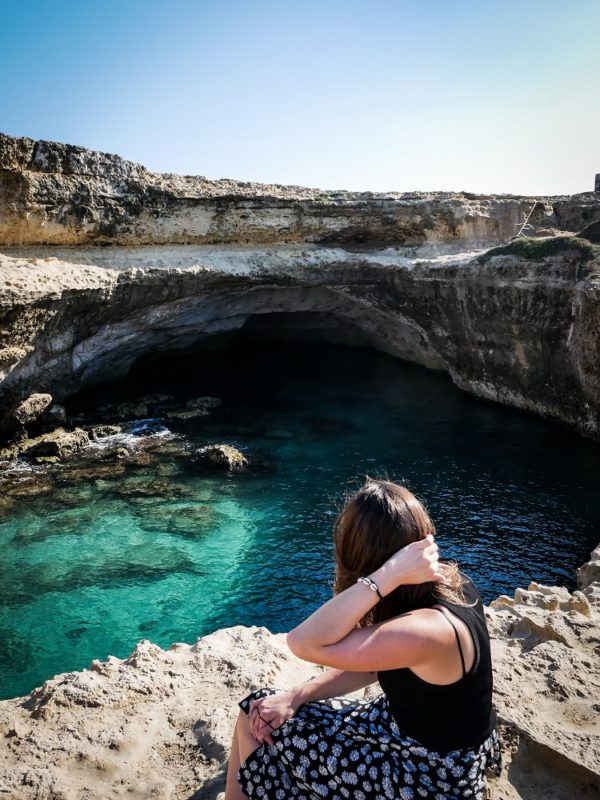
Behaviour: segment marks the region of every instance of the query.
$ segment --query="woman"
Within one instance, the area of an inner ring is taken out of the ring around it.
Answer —
[[[289,648],[300,658],[331,668],[287,692],[265,686],[241,700],[228,770],[225,800],[237,800],[246,796],[277,800],[331,798],[378,800],[382,798],[483,798],[488,767],[499,775],[502,761],[492,700],[492,673],[489,638],[481,601],[474,584],[451,563],[439,563],[433,525],[422,504],[405,487],[386,480],[367,478],[363,486],[346,501],[335,522],[336,577],[333,597],[286,635]],[[383,692],[372,701],[355,701],[342,696],[378,681]]]

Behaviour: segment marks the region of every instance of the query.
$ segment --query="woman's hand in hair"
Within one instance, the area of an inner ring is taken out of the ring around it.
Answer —
[[[430,582],[439,582],[444,580],[443,568],[438,559],[438,548],[431,533],[423,539],[409,544],[399,550],[385,562],[381,569],[396,587],[400,585],[415,584]]]
[[[248,716],[249,716],[252,735],[260,742],[266,741],[269,745],[273,746],[271,733],[294,715],[296,709],[292,702],[292,696],[290,692],[282,692],[253,700],[250,704]]]

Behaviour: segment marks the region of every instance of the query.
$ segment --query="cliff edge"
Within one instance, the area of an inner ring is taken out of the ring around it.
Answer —
[[[215,800],[223,789],[229,748],[239,700],[251,690],[267,685],[284,689],[309,677],[320,668],[297,659],[287,650],[284,634],[271,634],[266,628],[236,626],[199,638],[195,644],[173,644],[168,651],[141,640],[127,659],[94,660],[89,669],[56,676],[25,697],[0,702],[0,794],[15,800],[91,800],[95,798],[162,798],[168,800]],[[570,593],[565,588],[534,585],[493,602],[486,612],[492,638],[495,678],[495,702],[499,715],[505,763],[502,777],[490,780],[489,790],[492,800],[574,800],[593,800],[600,790],[600,678],[597,667],[597,644],[600,631],[600,545],[578,575],[580,590]]]

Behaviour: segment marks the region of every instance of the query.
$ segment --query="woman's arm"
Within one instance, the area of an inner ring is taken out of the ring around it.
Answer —
[[[329,600],[287,634],[287,643],[293,653],[306,660],[344,670],[357,671],[371,671],[412,665],[430,657],[437,646],[435,638],[429,639],[429,626],[422,614],[408,614],[365,628],[357,629],[358,622],[377,602],[378,596],[362,583],[356,583]],[[431,535],[401,549],[370,575],[384,596],[400,585],[443,580],[444,576],[438,563],[437,547]]]
[[[292,717],[300,706],[309,701],[325,699],[351,693],[376,681],[376,674],[372,672],[353,672],[336,669],[330,669],[287,691],[252,700],[248,712],[252,734],[260,741],[265,740],[272,745],[271,732],[288,719]]]
[[[290,689],[291,703],[295,711],[301,705],[310,701],[327,699],[348,694],[372,684],[377,681],[376,672],[372,671],[363,672],[349,671],[331,668],[321,674],[314,677],[305,682]]]

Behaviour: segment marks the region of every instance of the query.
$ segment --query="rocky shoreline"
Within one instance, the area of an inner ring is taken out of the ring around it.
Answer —
[[[193,645],[178,643],[165,650],[143,639],[127,659],[94,660],[87,670],[58,675],[24,697],[0,702],[0,796],[23,800],[91,800],[102,797],[177,800],[215,800],[223,790],[230,740],[237,713],[237,701],[250,691],[265,685],[286,688],[315,673],[320,668],[297,659],[286,647],[284,634],[271,634],[266,628],[234,626],[200,638]],[[492,800],[573,800],[594,800],[600,790],[600,677],[597,666],[600,631],[600,545],[578,573],[579,589],[571,593],[560,587],[546,587],[532,583],[527,590],[517,589],[514,598],[500,597],[486,609],[493,647],[495,690],[505,761],[502,777],[489,779],[489,795]],[[375,686],[354,696],[370,696]]]

